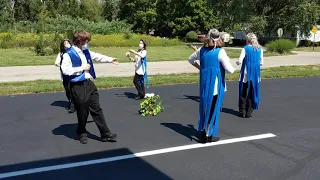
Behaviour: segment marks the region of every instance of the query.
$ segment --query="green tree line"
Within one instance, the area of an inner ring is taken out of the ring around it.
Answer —
[[[210,28],[215,27],[222,31],[231,32],[237,30],[252,31],[260,35],[273,35],[279,27],[283,28],[285,32],[289,31],[295,33],[298,29],[303,33],[308,34],[314,24],[320,24],[320,0],[232,0],[0,0],[0,17],[1,31],[15,29],[18,25],[22,23],[26,24],[35,23],[39,26],[37,31],[51,31],[44,27],[53,22],[59,23],[60,18],[62,21],[76,19],[79,21],[87,21],[95,24],[113,22],[113,26],[117,26],[115,22],[128,24],[127,28],[136,33],[148,33],[153,30],[156,35],[165,36],[178,36],[183,37],[190,31],[194,31],[198,33],[204,33]]]

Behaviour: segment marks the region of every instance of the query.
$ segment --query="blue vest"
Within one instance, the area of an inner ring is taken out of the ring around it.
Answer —
[[[82,66],[82,62],[80,57],[73,47],[70,47],[66,52],[70,57],[72,65],[72,67],[80,67]],[[71,76],[63,74],[63,81],[72,82],[77,82],[84,81],[85,79],[85,73],[84,71],[79,75],[71,75]],[[95,79],[96,77],[95,72],[92,61],[90,53],[88,49],[82,51],[85,55],[87,60],[88,65],[89,63],[91,67],[89,71],[90,75]]]

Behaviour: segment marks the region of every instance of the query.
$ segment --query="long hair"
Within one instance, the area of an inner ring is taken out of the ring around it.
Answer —
[[[216,29],[210,29],[204,40],[204,45],[205,47],[216,48],[220,48],[224,46],[224,43],[221,37],[220,36],[220,32]]]
[[[69,39],[65,39],[61,41],[60,46],[60,59],[61,57],[60,66],[61,66],[63,58],[63,56],[67,49],[66,48],[64,44],[65,41],[68,41],[70,45],[72,45],[70,40]]]
[[[64,43],[66,41],[68,41],[71,46],[71,41],[69,39],[65,39],[61,41],[60,46],[60,53],[63,54],[67,51],[66,50]]]
[[[259,44],[257,36],[253,33],[249,33],[248,35],[247,33],[247,44],[251,44],[254,49],[256,49],[256,50],[261,48],[261,45]]]
[[[147,50],[147,44],[145,40],[141,39],[139,40],[142,42],[144,46],[144,50]]]

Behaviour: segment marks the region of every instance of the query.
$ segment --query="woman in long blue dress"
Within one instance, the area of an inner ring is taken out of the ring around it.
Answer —
[[[211,29],[208,33],[205,39],[204,45],[192,54],[189,58],[189,62],[194,66],[200,70],[200,99],[199,110],[198,131],[201,131],[202,133],[198,141],[202,143],[210,142],[214,142],[219,141],[218,133],[219,123],[220,110],[224,97],[225,87],[224,72],[233,73],[235,69],[230,63],[230,59],[227,55],[225,50],[222,48],[224,44],[217,29]],[[200,60],[200,65],[195,61]]]
[[[240,71],[239,86],[239,100],[238,100],[240,116],[244,118],[249,118],[252,116],[253,110],[257,110],[259,106],[260,98],[260,80],[261,82],[260,73],[260,67],[263,63],[263,51],[260,45],[259,46],[258,40],[255,34],[249,33],[247,36],[247,44],[242,50],[239,60],[237,61],[237,65],[243,64]]]

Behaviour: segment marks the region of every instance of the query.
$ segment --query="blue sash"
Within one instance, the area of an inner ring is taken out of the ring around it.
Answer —
[[[148,76],[147,71],[147,56],[143,57],[145,58],[141,58],[141,63],[142,69],[144,73],[143,77],[140,79],[140,83],[143,84],[144,84],[144,80],[146,83],[146,87],[149,88]],[[140,51],[139,49],[138,52]]]
[[[143,84],[145,79],[146,83],[146,87],[149,88],[148,76],[147,71],[147,57],[144,57],[142,60],[142,68],[144,72],[144,75],[141,81],[142,81]]]
[[[69,48],[66,52],[70,57],[72,63],[72,67],[80,67],[82,64],[81,58],[80,57],[76,51],[75,52],[74,48]],[[73,75],[69,76],[67,75],[63,75],[63,80],[66,81],[71,82],[75,82],[84,81],[85,79],[85,75],[84,71],[79,75]],[[89,71],[90,75],[95,79],[96,77],[93,65],[90,54],[89,50],[83,50],[84,55],[85,54],[88,64],[90,64],[91,67]]]

